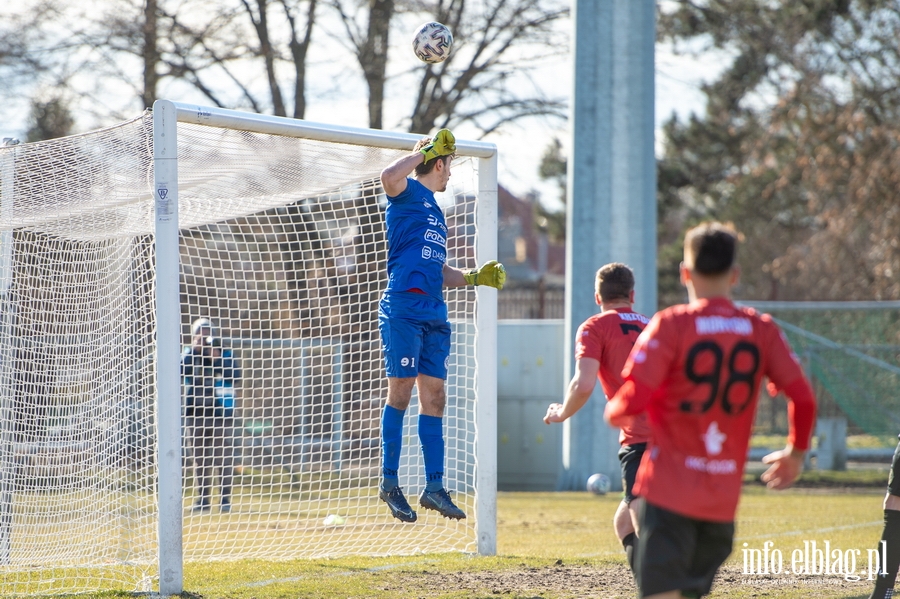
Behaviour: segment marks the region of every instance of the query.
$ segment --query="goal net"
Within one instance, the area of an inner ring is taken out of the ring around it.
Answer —
[[[882,438],[881,444],[892,449],[896,444],[896,436],[900,431],[900,399],[896,396],[900,383],[900,301],[847,301],[843,302],[746,302],[775,318],[803,365],[814,387],[819,405],[818,418],[846,418],[849,435],[869,435]],[[756,432],[785,434],[787,430],[786,404],[780,399],[762,404],[757,417]]]
[[[181,561],[300,558],[457,551],[494,552],[494,379],[496,292],[468,287],[445,291],[453,332],[444,423],[446,443],[445,484],[469,518],[452,522],[420,509],[417,524],[400,524],[376,496],[380,470],[380,416],[387,392],[376,311],[386,280],[385,199],[377,177],[383,167],[412,148],[416,136],[306,124],[299,121],[163,102],[142,117],[99,132],[0,150],[0,594],[13,595],[116,589],[181,592]],[[469,269],[496,251],[496,168],[490,144],[460,142],[448,191],[437,195],[448,224],[447,263]],[[425,484],[416,426],[418,402],[414,396],[405,419],[400,483],[413,505]],[[210,323],[196,338],[191,324],[203,317]],[[174,263],[163,246],[176,246]],[[178,308],[166,312],[167,296]]]

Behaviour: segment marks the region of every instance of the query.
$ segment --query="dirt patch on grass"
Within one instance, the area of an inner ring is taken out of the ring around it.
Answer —
[[[632,599],[637,595],[631,572],[627,567],[607,564],[592,566],[579,565],[571,566],[559,562],[554,566],[541,568],[529,567],[497,571],[458,572],[454,573],[423,572],[423,587],[439,592],[423,596],[452,595],[483,598],[494,597],[525,599],[570,598]],[[724,597],[738,598],[751,597],[814,597],[821,598],[866,596],[871,590],[872,583],[867,581],[846,581],[837,576],[797,576],[789,575],[749,576],[742,574],[741,568],[728,566],[721,569],[714,584],[711,598]]]
[[[446,593],[455,590],[472,597],[498,597],[539,598],[551,597],[584,598],[600,597],[614,599],[635,598],[636,591],[631,572],[626,566],[604,564],[596,567],[579,565],[570,567],[560,561],[554,566],[542,568],[530,567],[497,571],[473,571],[450,573],[433,573],[434,579],[427,585],[442,589]]]

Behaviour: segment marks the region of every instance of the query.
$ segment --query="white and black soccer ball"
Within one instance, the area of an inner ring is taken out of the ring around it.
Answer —
[[[595,495],[604,495],[610,491],[611,486],[611,482],[608,476],[602,473],[596,473],[588,478],[586,486],[587,491],[588,491]]]
[[[449,29],[444,25],[438,22],[427,22],[418,27],[413,38],[413,50],[418,59],[430,64],[441,63],[449,57],[453,41],[453,37]]]

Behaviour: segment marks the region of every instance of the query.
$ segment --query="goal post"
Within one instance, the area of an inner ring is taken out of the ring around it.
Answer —
[[[432,512],[421,513],[415,525],[397,522],[376,495],[380,469],[380,415],[387,389],[377,320],[378,302],[386,284],[385,198],[378,175],[388,163],[410,151],[420,136],[308,122],[161,100],[140,118],[82,135],[0,149],[0,415],[0,595],[30,595],[120,589],[182,593],[184,563],[194,561],[394,555],[454,551],[496,553],[496,290],[486,287],[445,289],[452,334],[447,383],[445,483],[469,518],[451,522]],[[459,139],[448,191],[435,194],[447,220],[447,264],[469,269],[497,257],[497,164],[494,144]],[[417,433],[418,400],[414,397],[405,417],[400,481],[412,502],[425,485]]]
[[[181,428],[180,424],[181,390],[171,382],[179,380],[180,357],[179,256],[178,123],[360,146],[409,151],[421,136],[314,123],[293,119],[160,100],[154,103],[154,183],[156,247],[158,336],[157,353],[159,483],[160,593],[173,594],[182,592],[182,499]],[[496,432],[497,428],[496,391],[496,291],[478,287],[478,300],[474,323],[478,341],[474,350],[475,375],[472,396],[475,400],[475,477],[476,499],[475,546],[479,554],[492,555],[496,553]],[[497,257],[497,174],[496,147],[490,143],[457,140],[457,157],[477,158],[477,200],[474,209],[478,232],[475,245],[475,263],[480,264]]]

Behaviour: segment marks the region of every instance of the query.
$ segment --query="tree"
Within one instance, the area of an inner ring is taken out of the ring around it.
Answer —
[[[674,44],[707,40],[706,52],[727,52],[735,58],[719,77],[704,87],[707,100],[706,114],[685,120],[672,118],[664,128],[664,155],[659,165],[661,302],[683,294],[672,286],[682,229],[698,220],[712,218],[736,222],[746,238],[741,254],[742,278],[741,297],[764,299],[900,299],[896,274],[900,265],[900,250],[892,240],[900,223],[895,182],[900,178],[900,85],[900,54],[895,42],[900,32],[900,6],[882,0],[814,0],[769,2],[760,0],[712,0],[703,3],[688,1],[671,3],[659,16],[660,40]]]
[[[244,0],[213,3],[190,0],[176,4],[158,0],[147,0],[141,18],[134,19],[131,12],[112,4],[109,14],[100,23],[112,33],[107,44],[118,54],[140,54],[143,60],[144,86],[140,96],[148,108],[156,98],[155,87],[162,78],[186,81],[217,107],[248,107],[258,112],[303,119],[306,109],[306,62],[316,21],[317,0]],[[258,87],[250,83],[251,77],[246,74],[248,63],[260,63],[266,84]],[[127,8],[134,0],[124,0]]]
[[[322,1],[306,0],[102,0],[86,5],[58,0],[27,0],[14,11],[19,31],[0,23],[0,62],[0,69],[28,72],[27,61],[39,61],[43,69],[42,79],[21,80],[18,87],[8,86],[1,94],[33,93],[29,86],[45,84],[64,89],[106,121],[133,115],[132,105],[150,106],[163,88],[172,99],[199,93],[214,105],[303,118],[308,107],[309,56],[318,48],[312,44]],[[382,127],[389,85],[417,90],[401,97],[413,104],[400,126],[425,133],[436,127],[470,122],[486,135],[524,116],[562,116],[564,101],[559,97],[547,97],[534,84],[527,88],[529,69],[543,60],[566,51],[565,34],[556,24],[569,13],[566,0],[488,0],[477,7],[459,0],[329,0],[328,5],[344,30],[321,47],[328,47],[337,39],[349,39],[347,58],[355,57],[368,91],[369,125]],[[389,55],[391,35],[412,18],[438,18],[454,28],[457,43],[451,58],[441,65],[408,70],[404,57]],[[329,53],[327,67],[333,77],[342,58]],[[341,93],[346,96],[353,84],[340,81]],[[132,96],[121,101],[123,88]],[[22,49],[3,55],[4,48]],[[39,49],[34,41],[47,41]]]
[[[565,50],[567,46],[557,26],[558,21],[569,15],[568,3],[554,0],[485,0],[479,8],[468,5],[462,0],[439,0],[432,10],[434,19],[447,25],[454,33],[454,48],[447,60],[437,65],[428,65],[422,70],[408,129],[413,132],[424,132],[461,123],[473,124],[484,135],[494,132],[508,123],[530,116],[564,117],[565,101],[559,98],[549,98],[534,87],[529,94],[513,90],[513,80],[527,76],[533,66]]]
[[[32,142],[41,141],[71,135],[73,131],[74,121],[66,101],[59,97],[52,97],[46,101],[32,100],[31,109],[26,136],[26,142]]]
[[[539,175],[542,180],[550,180],[556,183],[560,191],[559,199],[563,205],[562,209],[554,211],[547,208],[539,201],[535,202],[535,208],[537,215],[536,222],[543,224],[547,231],[549,237],[555,241],[564,242],[566,237],[566,213],[565,209],[567,192],[567,160],[562,151],[562,143],[558,138],[554,138],[545,150],[539,166]]]
[[[368,2],[369,10],[365,17],[365,24],[361,24],[357,17],[359,10],[349,10],[343,0],[332,0],[332,6],[337,11],[350,43],[350,48],[361,67],[368,91],[368,119],[370,128],[382,129],[383,123],[384,99],[387,71],[390,25],[396,8],[394,0],[372,0]]]
[[[569,15],[568,4],[554,0],[489,0],[477,6],[468,5],[464,0],[332,0],[332,5],[338,13],[348,40],[348,49],[355,55],[368,89],[369,127],[382,128],[387,82],[392,78],[388,73],[388,56],[390,32],[410,20],[396,20],[397,13],[418,15],[421,20],[435,20],[448,26],[454,34],[453,52],[445,62],[435,65],[418,64],[410,73],[398,73],[392,79],[405,82],[412,73],[417,91],[407,125],[408,131],[426,133],[436,128],[453,126],[465,122],[473,124],[485,135],[512,121],[529,116],[562,117],[565,104],[560,98],[546,98],[537,89],[526,92],[514,89],[511,83],[516,77],[525,78],[534,65],[561,52],[566,46],[556,23]],[[368,11],[359,11],[361,3],[369,6]],[[410,53],[407,42],[403,50]]]

